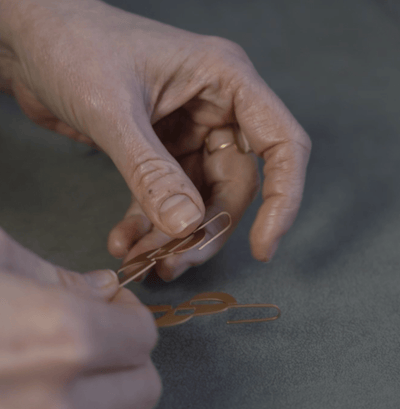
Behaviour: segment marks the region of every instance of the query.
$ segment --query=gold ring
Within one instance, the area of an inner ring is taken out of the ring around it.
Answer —
[[[208,152],[210,154],[216,151],[225,149],[231,146],[235,146],[236,150],[237,148],[237,146],[235,142],[227,142],[222,144],[211,150],[209,140],[209,136],[207,136],[205,140],[205,144]]]
[[[211,154],[214,152],[228,148],[232,146],[235,146],[236,150],[239,152],[244,154],[252,152],[252,150],[249,145],[247,141],[242,137],[241,139],[242,143],[237,143],[238,141],[238,135],[235,135],[235,141],[225,142],[211,149],[209,137],[211,136],[209,134],[205,139],[205,146],[207,150],[208,153]]]

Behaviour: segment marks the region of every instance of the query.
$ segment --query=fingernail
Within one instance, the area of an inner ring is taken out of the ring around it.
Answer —
[[[107,287],[112,284],[118,281],[117,276],[115,272],[111,270],[99,270],[90,272],[84,274],[84,277],[87,283],[91,286],[95,288],[100,288]]]
[[[190,225],[201,220],[202,214],[198,208],[187,196],[179,194],[180,195],[175,195],[167,199],[162,205],[160,211],[161,222],[170,229],[172,233],[177,234],[181,232]]]

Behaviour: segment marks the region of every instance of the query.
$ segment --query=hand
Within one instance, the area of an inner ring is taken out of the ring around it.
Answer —
[[[258,192],[259,182],[255,156],[251,154],[241,154],[232,147],[208,155],[203,148],[206,136],[216,146],[238,135],[247,140],[254,153],[265,160],[264,172],[263,201],[250,233],[250,241],[253,257],[268,262],[276,251],[281,236],[286,233],[294,220],[300,205],[311,144],[309,138],[284,105],[259,76],[243,50],[234,43],[220,38],[198,35],[131,14],[94,0],[73,0],[68,2],[48,0],[16,0],[17,4],[26,4],[9,13],[11,21],[17,14],[22,32],[15,36],[9,35],[9,48],[15,54],[8,60],[12,67],[12,88],[23,110],[35,122],[58,132],[101,148],[111,157],[125,179],[132,193],[132,203],[123,219],[110,233],[108,247],[112,255],[128,259],[140,253],[162,245],[173,237],[185,237],[201,223],[204,217],[225,209],[232,215],[234,227]],[[190,266],[203,262],[217,252],[226,240],[231,231],[200,252],[196,250],[166,259],[157,266],[157,273],[165,280],[175,278]]]
[[[119,290],[116,275],[110,271],[96,271],[82,275],[62,269],[47,262],[20,246],[0,229],[0,408],[30,408],[97,409],[132,408],[139,409],[152,408],[156,403],[161,391],[160,379],[150,359],[150,352],[156,343],[157,333],[152,315],[128,289]]]

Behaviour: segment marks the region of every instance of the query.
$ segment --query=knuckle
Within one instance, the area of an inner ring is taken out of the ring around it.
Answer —
[[[312,149],[312,143],[311,139],[308,134],[307,134],[304,132],[302,132],[301,140],[300,141],[301,145],[305,148],[308,153],[310,153]]]
[[[294,141],[297,145],[305,149],[306,152],[311,153],[312,143],[310,138],[306,132],[298,122],[293,118],[289,122],[288,131],[289,129],[288,135],[292,135],[290,139]]]
[[[220,54],[221,52],[247,58],[247,54],[241,46],[235,42],[225,38],[216,36],[210,36],[207,38],[207,42],[212,45],[214,50]]]
[[[159,182],[163,179],[178,172],[178,170],[175,165],[160,158],[154,157],[144,157],[137,163],[132,172],[131,178],[135,186],[136,186],[142,189],[147,189],[153,185]]]
[[[85,281],[82,275],[78,273],[72,272],[56,266],[51,266],[54,271],[54,273],[58,280],[58,283],[63,287],[67,289],[71,288],[79,288],[84,285],[85,285]]]

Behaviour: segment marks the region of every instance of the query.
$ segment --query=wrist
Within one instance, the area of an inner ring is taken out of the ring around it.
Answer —
[[[84,11],[93,11],[96,6],[103,3],[98,0],[0,0],[0,91],[11,93],[11,86],[12,76],[16,63],[24,60],[28,53],[31,57],[36,51],[46,49],[46,39],[54,39],[59,28],[74,19],[79,18]]]
[[[33,42],[40,40],[42,32],[57,29],[66,24],[73,19],[77,19],[87,11],[94,11],[95,6],[102,4],[102,0],[0,0],[0,59],[1,57],[1,50],[8,50],[8,52],[13,52],[17,55],[31,46]]]

